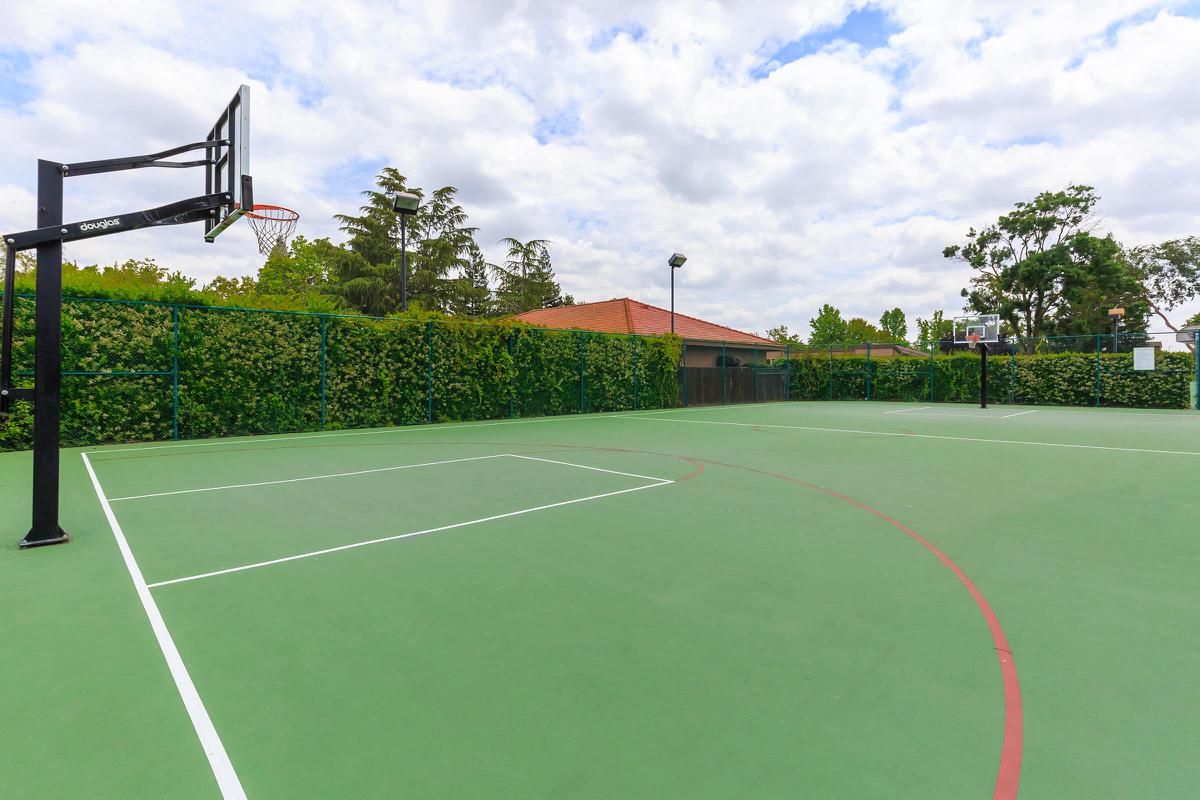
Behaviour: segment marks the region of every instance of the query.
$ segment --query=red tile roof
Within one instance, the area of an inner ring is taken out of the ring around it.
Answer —
[[[548,328],[585,330],[612,333],[630,333],[652,335],[669,333],[671,329],[670,311],[627,298],[617,298],[605,301],[533,310],[517,315],[513,319]],[[721,341],[780,347],[779,343],[748,333],[675,312],[675,332],[687,340]]]

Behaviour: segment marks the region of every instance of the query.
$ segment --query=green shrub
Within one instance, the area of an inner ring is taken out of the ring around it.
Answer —
[[[380,319],[93,299],[68,299],[63,308],[63,371],[122,374],[64,375],[62,390],[62,433],[64,446],[171,439],[177,429],[182,439],[560,414],[674,406],[678,394],[676,372],[680,349],[678,337],[636,337],[547,330],[504,322],[479,323],[441,318]],[[14,367],[18,386],[32,386],[33,355],[33,302],[21,296],[15,302]],[[32,405],[18,402],[0,425],[0,449],[26,449],[31,441]]]
[[[1194,360],[1190,353],[1158,352],[1155,371],[1134,372],[1132,354],[1051,353],[1031,355],[1000,354],[989,357],[988,402],[1051,405],[1099,405],[1150,408],[1189,408],[1189,382],[1193,380]],[[797,400],[832,399],[836,400],[869,399],[927,402],[931,401],[979,403],[981,358],[968,352],[930,357],[892,356],[868,359],[864,356],[808,353],[790,360],[790,398]]]

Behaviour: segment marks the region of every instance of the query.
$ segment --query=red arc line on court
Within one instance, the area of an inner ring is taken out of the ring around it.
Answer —
[[[998,618],[983,594],[973,582],[951,558],[917,532],[873,507],[833,490],[778,473],[749,467],[705,459],[710,463],[769,476],[810,488],[850,504],[894,526],[922,545],[956,576],[972,597],[983,615],[992,637],[1001,672],[1004,695],[1005,720],[1000,762],[992,800],[1015,800],[1018,793],[1022,755],[1023,721],[1021,694],[1015,662],[1008,641]]]
[[[1023,716],[1021,694],[1014,657],[999,619],[978,587],[952,559],[916,531],[875,508],[839,492],[783,474],[737,464],[662,452],[623,448],[595,447],[553,444],[549,446],[563,449],[650,454],[681,459],[699,468],[678,481],[683,481],[697,477],[704,471],[704,463],[712,464],[784,480],[822,493],[850,504],[896,527],[924,547],[954,574],[972,597],[983,616],[993,640],[995,652],[1000,666],[1004,696],[1004,724],[1001,754],[993,796],[993,800],[1015,800],[1018,794],[1023,744]]]
[[[993,800],[1016,800],[1018,793],[1023,745],[1023,719],[1021,693],[1014,658],[999,619],[980,590],[952,559],[914,530],[874,508],[839,492],[783,474],[731,463],[648,450],[562,444],[558,443],[508,443],[552,448],[556,451],[566,450],[648,454],[685,460],[697,468],[693,472],[676,480],[684,481],[700,476],[704,471],[704,462],[775,478],[818,491],[863,510],[899,529],[924,547],[952,572],[971,595],[984,617],[993,641],[1001,672],[1005,710],[1003,738]],[[473,445],[497,445],[504,443],[458,442]],[[308,447],[335,446],[330,443],[319,443]]]

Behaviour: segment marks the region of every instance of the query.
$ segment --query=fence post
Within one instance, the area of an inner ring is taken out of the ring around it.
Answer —
[[[1195,406],[1196,410],[1200,410],[1200,332],[1193,332],[1193,336],[1194,374],[1196,382],[1196,389]]]
[[[427,424],[432,422],[433,395],[432,395],[433,361],[434,356],[433,341],[433,322],[429,321],[426,325],[426,335],[428,347],[427,366]]]
[[[929,371],[929,402],[935,402],[935,358],[936,346],[931,343],[930,346]]]
[[[833,346],[828,344],[828,400],[833,401],[833,357],[832,352]]]
[[[755,351],[754,376],[754,383],[753,394],[754,402],[760,402],[759,391],[759,349],[756,345]]]
[[[579,413],[583,415],[585,406],[585,363],[584,334],[581,330],[578,334],[579,344]]]
[[[515,363],[512,358],[513,352],[513,329],[510,328],[508,332],[508,339],[507,344],[510,361],[508,386],[509,392],[509,418],[514,417],[514,387],[513,380],[515,372]]]
[[[683,386],[683,403],[685,408],[688,407],[688,369],[686,351],[686,341],[682,345]]]
[[[173,339],[173,364],[172,368],[173,386],[173,402],[172,437],[176,442],[179,438],[179,309],[178,305],[172,305]]]
[[[785,395],[784,400],[786,401],[790,400],[790,374],[791,370],[790,365],[790,342],[785,342]]]
[[[1015,404],[1015,384],[1016,380],[1015,365],[1015,352],[1016,346],[1010,342],[1010,376],[1009,380],[1010,388],[1010,404]]]
[[[871,367],[871,360],[872,344],[868,340],[867,345],[866,368],[866,400],[872,400]]]
[[[722,404],[724,405],[728,403],[727,394],[728,396],[727,387],[728,389],[727,378],[727,357],[726,342],[722,340]]]
[[[327,328],[327,316],[321,315],[321,341],[320,364],[320,389],[321,395],[320,418],[320,424],[321,430],[325,430],[326,426],[326,374]]]
[[[640,345],[640,337],[635,336],[633,340],[634,347],[633,358],[633,410],[639,410],[638,376]]]
[[[1101,368],[1100,363],[1101,341],[1101,334],[1095,334],[1096,351],[1095,374],[1095,393],[1094,406],[1100,407],[1101,389]]]

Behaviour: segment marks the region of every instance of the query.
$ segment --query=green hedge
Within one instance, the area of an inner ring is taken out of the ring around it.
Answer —
[[[482,323],[448,320],[377,319],[88,299],[64,300],[62,422],[64,446],[321,430],[666,407],[676,405],[680,340],[674,336],[636,337],[548,330],[502,322]],[[18,385],[30,386],[33,361],[33,302],[22,296],[15,301],[14,362]],[[0,450],[30,447],[32,415],[29,403],[17,403],[8,419],[0,423]],[[74,375],[69,372],[120,374]]]
[[[1195,365],[1191,353],[1159,352],[1154,371],[1134,371],[1132,354],[1103,354],[1069,353],[1026,355],[994,355],[989,358],[988,402],[1051,405],[1097,405],[1147,408],[1188,408]],[[795,400],[833,399],[838,400],[864,399],[979,403],[981,359],[976,355],[963,353],[930,357],[892,356],[871,358],[853,355],[807,354],[791,358],[790,397]]]

